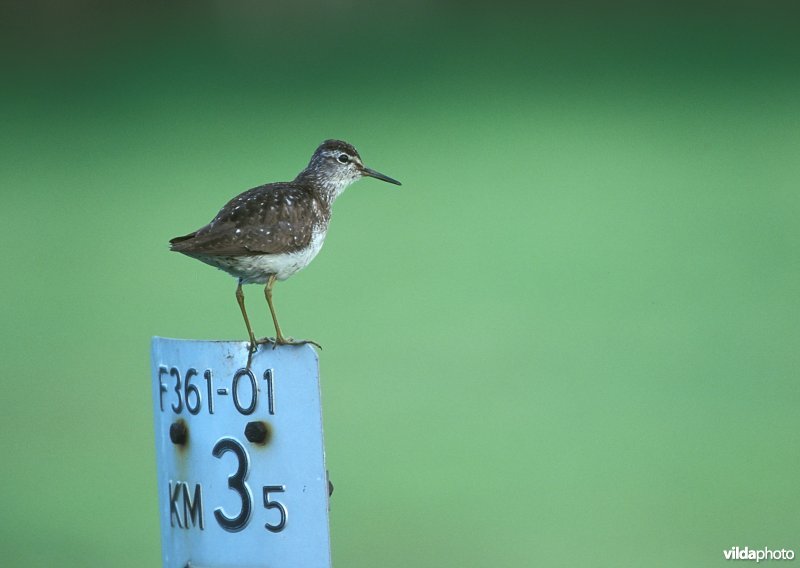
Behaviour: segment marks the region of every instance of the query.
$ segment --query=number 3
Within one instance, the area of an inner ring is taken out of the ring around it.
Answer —
[[[249,458],[243,446],[233,438],[223,438],[216,443],[212,450],[212,455],[217,458],[221,458],[226,452],[232,452],[236,455],[238,462],[237,472],[228,477],[228,487],[238,493],[241,499],[242,505],[240,513],[235,517],[231,518],[226,516],[220,506],[214,510],[214,515],[217,521],[223,529],[229,532],[238,532],[244,529],[249,521],[252,508],[252,496],[249,488],[245,481],[249,472]]]

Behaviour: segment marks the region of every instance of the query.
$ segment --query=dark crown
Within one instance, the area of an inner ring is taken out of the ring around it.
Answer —
[[[356,149],[350,144],[342,140],[328,139],[321,143],[319,147],[315,150],[315,155],[324,153],[343,152],[352,157],[360,157]]]

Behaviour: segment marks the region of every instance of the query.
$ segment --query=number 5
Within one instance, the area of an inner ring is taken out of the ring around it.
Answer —
[[[269,523],[265,523],[265,528],[271,532],[276,533],[282,531],[285,527],[287,521],[288,513],[285,506],[281,502],[270,500],[269,495],[270,492],[285,492],[285,485],[281,485],[279,486],[264,486],[263,491],[264,507],[268,509],[276,508],[280,514],[280,521],[276,526]]]

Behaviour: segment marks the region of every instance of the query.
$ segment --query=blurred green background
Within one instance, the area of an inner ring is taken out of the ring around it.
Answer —
[[[800,549],[799,429],[800,250],[800,45],[793,3],[720,2],[514,3],[315,1],[265,3],[206,1],[5,3],[0,21],[3,74],[0,96],[0,235],[7,255],[0,270],[3,361],[0,425],[0,554],[3,566],[158,566],[160,557],[148,357],[150,336],[244,339],[231,277],[167,250],[168,239],[203,226],[232,195],[264,182],[292,179],[324,138],[343,138],[357,146],[367,165],[403,181],[402,189],[364,179],[339,199],[325,249],[309,268],[276,287],[277,308],[286,333],[320,341],[328,464],[336,487],[330,516],[335,567],[702,566],[722,564],[722,550],[737,546]],[[258,335],[273,333],[260,288],[247,287],[248,305]]]

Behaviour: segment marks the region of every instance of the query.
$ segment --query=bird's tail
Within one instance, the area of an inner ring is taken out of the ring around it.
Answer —
[[[193,238],[197,234],[194,232],[183,236],[175,237],[169,241],[170,245],[170,250],[174,251],[179,250],[182,248],[180,245],[182,243]]]

